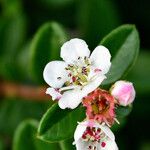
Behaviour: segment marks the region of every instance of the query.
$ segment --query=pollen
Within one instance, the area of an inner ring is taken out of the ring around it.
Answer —
[[[83,86],[87,84],[88,82],[88,76],[90,72],[90,62],[89,58],[85,57],[86,58],[79,57],[78,60],[79,61],[73,64],[69,64],[65,69],[66,69],[68,73],[68,77],[70,77],[70,79],[69,84],[72,85],[78,85]]]

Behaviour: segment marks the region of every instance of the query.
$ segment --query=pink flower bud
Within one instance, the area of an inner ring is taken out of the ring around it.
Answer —
[[[123,106],[126,106],[130,104],[134,101],[135,97],[135,90],[133,84],[131,82],[123,81],[117,81],[113,86],[111,90],[111,94],[113,95],[116,100],[118,100],[118,103]]]

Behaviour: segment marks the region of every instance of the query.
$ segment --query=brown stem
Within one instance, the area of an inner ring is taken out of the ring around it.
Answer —
[[[39,87],[34,87],[27,85],[23,85],[10,82],[2,82],[0,85],[0,97],[9,97],[7,98],[17,97],[22,98],[28,100],[43,101],[50,100],[51,98],[50,96],[46,95],[45,90],[46,92],[46,87],[43,86]]]

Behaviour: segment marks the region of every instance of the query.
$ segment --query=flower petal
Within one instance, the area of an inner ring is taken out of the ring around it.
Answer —
[[[62,87],[64,83],[68,80],[68,76],[66,70],[65,71],[66,63],[62,61],[52,61],[50,62],[45,66],[43,74],[44,79],[48,85],[49,83],[49,85],[54,88],[58,88]]]
[[[92,61],[92,66],[93,66],[98,69],[100,69],[103,74],[106,74],[108,72],[111,65],[110,58],[111,60],[111,56],[109,50],[105,47],[101,45],[102,46],[97,46],[92,53],[90,57],[91,63]]]
[[[47,88],[46,93],[47,94],[49,94],[52,98],[52,100],[59,100],[62,96],[60,92],[56,89],[52,88]]]
[[[61,57],[65,62],[70,63],[74,63],[74,61],[75,61],[80,57],[89,57],[90,52],[88,48],[88,46],[84,40],[79,39],[75,38],[76,39],[70,39],[72,40],[66,42],[66,44],[65,42],[61,48]]]
[[[106,146],[103,148],[101,149],[106,150],[118,150],[118,147],[115,141],[114,140],[110,140],[110,139],[106,141]]]
[[[75,131],[74,136],[75,142],[73,143],[76,143],[79,139],[80,141],[80,139],[82,136],[87,127],[86,123],[85,125],[86,122],[82,122],[80,123],[79,123]]]
[[[115,137],[113,133],[108,126],[104,125],[97,124],[97,127],[101,128],[102,131],[108,136],[110,140],[114,141],[115,139]]]
[[[75,108],[80,104],[83,97],[81,90],[75,89],[76,90],[71,90],[64,92],[64,95],[63,93],[62,97],[58,102],[60,108],[62,109],[69,108],[74,109]]]
[[[88,150],[88,147],[90,143],[79,140],[78,141],[76,144],[76,150]]]
[[[106,77],[105,75],[98,75],[100,76],[96,75],[98,76],[94,78],[96,79],[94,79],[87,84],[87,85],[83,87],[82,93],[84,93],[82,95],[86,96],[88,94],[93,91],[98,87],[99,87],[99,86]]]

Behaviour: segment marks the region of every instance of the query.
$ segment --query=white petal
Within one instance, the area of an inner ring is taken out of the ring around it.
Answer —
[[[73,109],[77,107],[81,102],[83,97],[87,96],[88,94],[96,89],[106,77],[103,75],[104,76],[100,76],[93,80],[94,81],[89,82],[89,84],[85,86],[84,86],[82,90],[78,89],[72,90],[65,92],[64,93],[62,97],[59,101],[59,103],[58,103],[60,108],[62,109],[69,108]]]
[[[72,40],[66,42],[66,44],[65,42],[61,48],[61,57],[65,62],[70,63],[74,63],[74,61],[75,61],[80,57],[89,57],[90,52],[88,48],[88,46],[84,40],[79,39],[75,38],[76,39],[70,39]]]
[[[113,133],[108,126],[104,125],[97,124],[99,125],[97,125],[100,129],[101,127],[101,129],[107,136],[108,138],[109,136],[109,140],[110,138],[113,142],[115,139],[115,137]]]
[[[84,96],[85,96],[96,89],[98,87],[99,87],[102,82],[106,77],[107,76],[101,75],[99,76],[98,76],[87,84],[88,85],[84,86],[82,92]]]
[[[108,72],[111,65],[110,58],[111,60],[111,56],[109,51],[106,47],[102,46],[97,46],[92,53],[90,57],[91,63],[92,61],[92,66],[96,68],[101,70],[103,74],[106,74]]]
[[[64,92],[64,95],[63,93],[62,97],[58,102],[60,108],[62,109],[69,108],[73,109],[77,107],[81,102],[83,97],[81,90],[80,90],[74,89],[76,90],[72,90]]]
[[[47,88],[46,93],[47,94],[49,94],[52,98],[52,100],[58,100],[62,97],[61,93],[57,90],[53,88]]]
[[[44,79],[48,85],[49,83],[49,85],[54,88],[58,88],[62,87],[64,83],[68,80],[68,76],[66,70],[65,71],[66,63],[62,61],[52,61],[50,62],[45,66],[43,74]]]
[[[88,150],[89,143],[87,142],[86,142],[79,140],[76,144],[76,150]]]
[[[74,135],[75,143],[81,138],[83,134],[87,127],[86,123],[85,125],[84,122],[80,123],[79,123],[75,131]]]
[[[118,150],[118,147],[115,141],[111,140],[107,140],[106,142],[106,146],[103,148],[101,149],[104,150]]]

